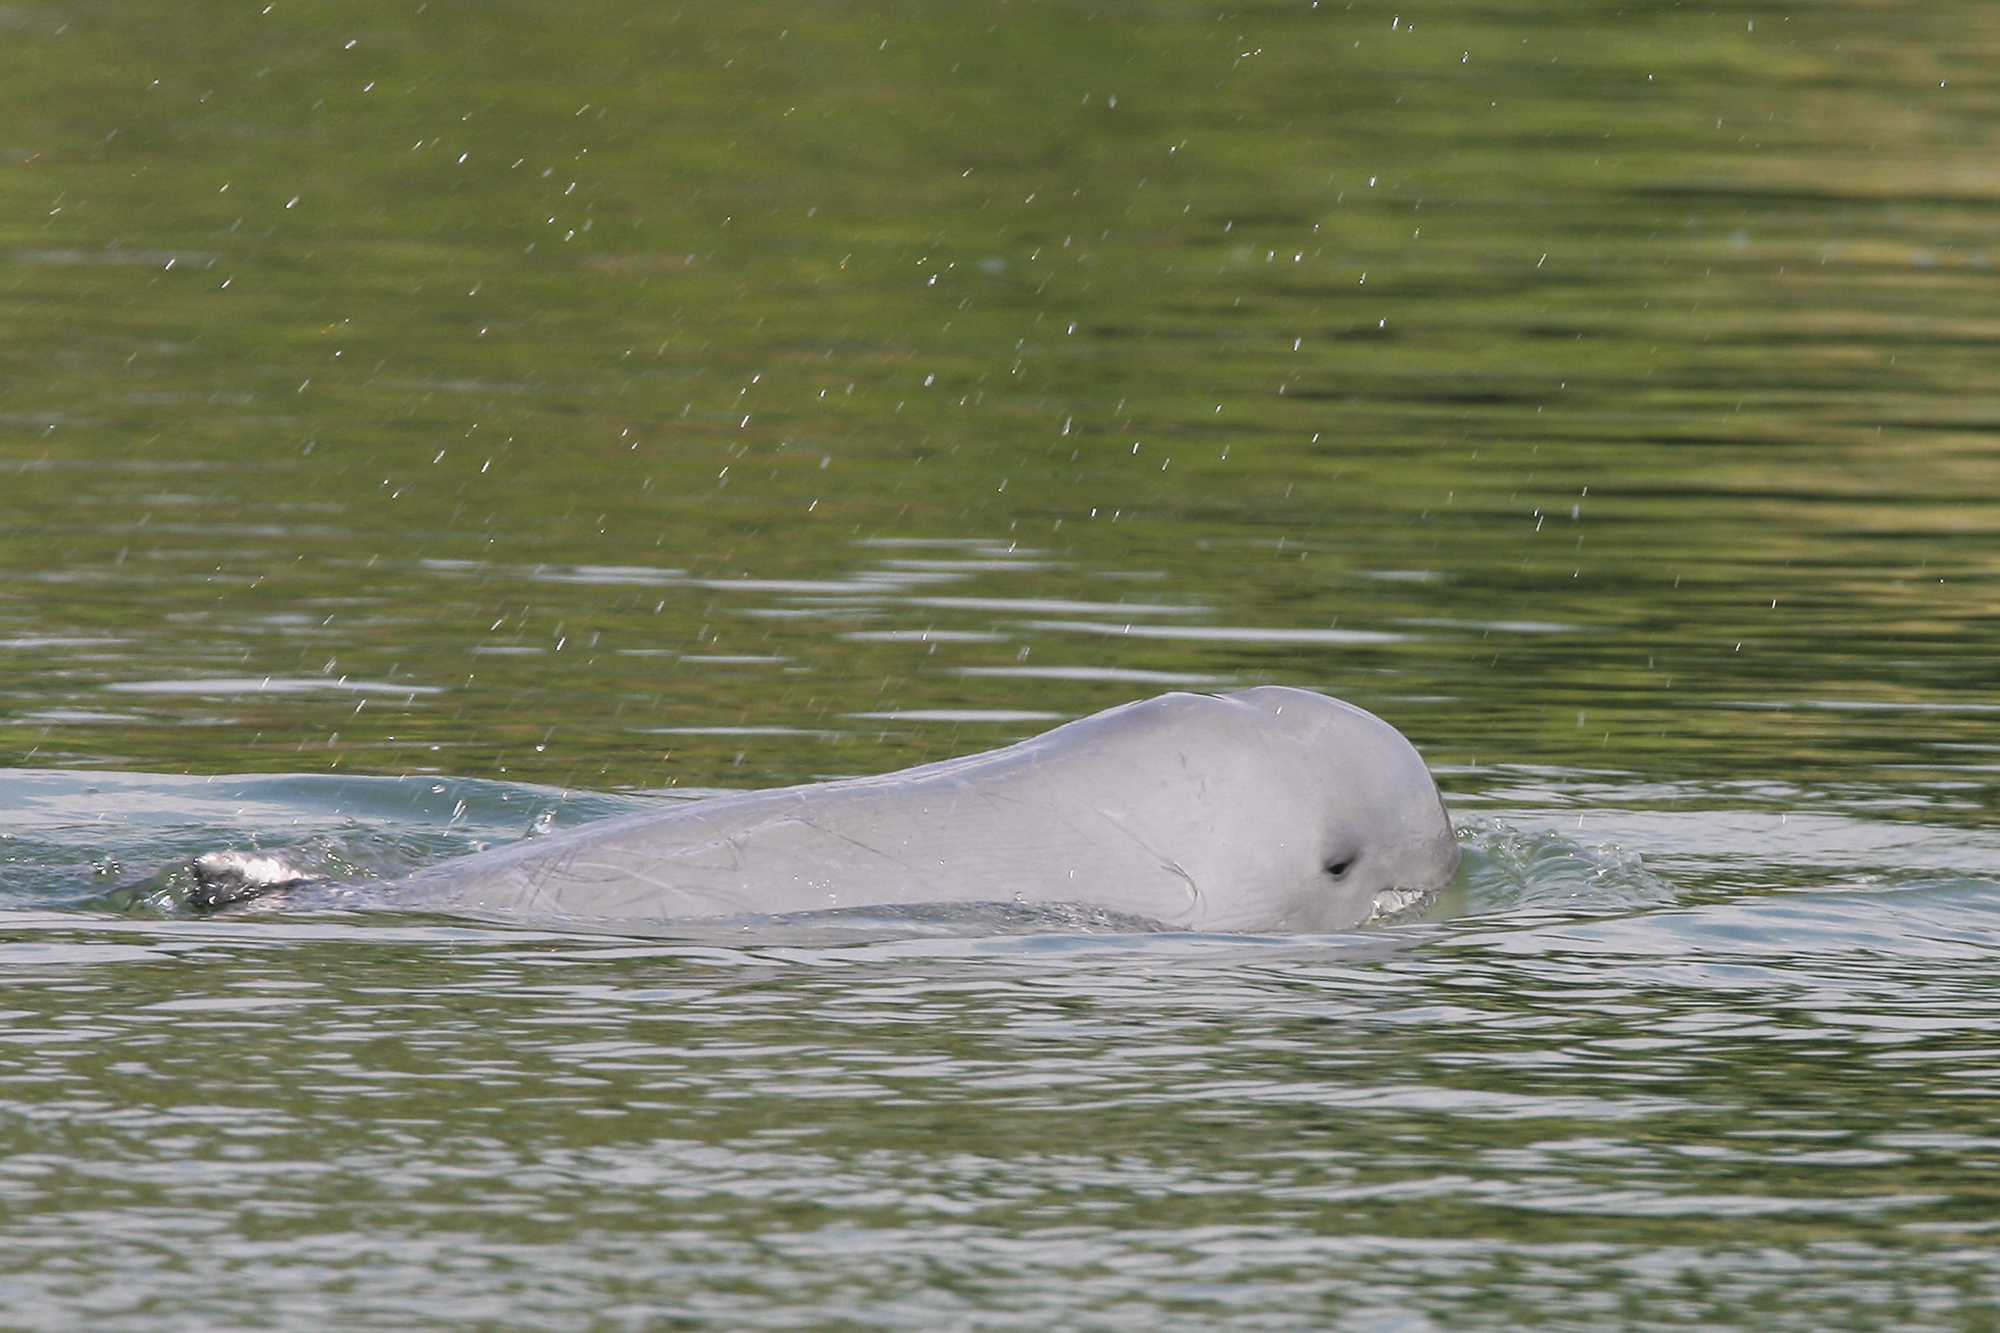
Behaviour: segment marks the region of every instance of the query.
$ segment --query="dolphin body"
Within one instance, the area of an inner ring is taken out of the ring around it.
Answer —
[[[1007,747],[882,775],[719,796],[590,823],[440,864],[360,891],[366,905],[504,920],[567,921],[601,927],[943,904],[1080,905],[1181,930],[1211,932],[1320,932],[1350,929],[1446,885],[1459,865],[1459,848],[1436,786],[1416,749],[1388,723],[1357,707],[1310,691],[1266,685],[1222,696],[1175,692],[1105,710]],[[197,860],[198,904],[216,905],[286,887],[265,858],[218,852]]]

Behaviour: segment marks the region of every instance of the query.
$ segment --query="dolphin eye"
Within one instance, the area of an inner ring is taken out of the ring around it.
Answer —
[[[1353,865],[1355,858],[1350,855],[1327,863],[1326,872],[1334,878],[1340,878],[1345,876]]]

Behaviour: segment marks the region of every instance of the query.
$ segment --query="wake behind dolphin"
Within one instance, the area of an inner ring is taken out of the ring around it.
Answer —
[[[356,886],[368,906],[473,916],[617,925],[954,904],[1072,905],[1195,932],[1317,932],[1349,929],[1447,883],[1457,869],[1459,850],[1436,786],[1416,749],[1389,724],[1360,708],[1310,691],[1267,685],[1219,697],[1178,692],[1109,709],[1004,748],[873,777],[739,793],[613,818],[444,863],[381,885]],[[300,878],[279,860],[224,852],[197,859],[198,906],[281,892]]]

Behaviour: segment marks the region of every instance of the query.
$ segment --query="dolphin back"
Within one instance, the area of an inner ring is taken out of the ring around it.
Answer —
[[[1220,702],[1206,696],[1172,695],[1086,717],[1014,746],[875,777],[727,795],[592,823],[420,871],[390,886],[393,896],[410,906],[491,914],[656,920],[808,912],[868,906],[950,902],[1089,902],[1166,922],[1187,921],[1196,896],[1185,869],[1158,842],[1157,829],[1205,819],[1195,784],[1175,780],[1179,752],[1213,748],[1187,732],[1187,712]]]

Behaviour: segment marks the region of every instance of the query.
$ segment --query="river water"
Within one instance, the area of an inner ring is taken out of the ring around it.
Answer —
[[[2000,894],[1996,399],[2000,15],[1980,4],[1133,3],[166,4],[0,10],[0,1083],[0,1325],[56,1329],[1991,1329],[2000,1325]],[[1320,688],[1383,714],[1428,756],[1464,838],[1466,870],[1428,917],[1337,937],[1210,937],[913,921],[824,933],[581,935],[379,913],[189,912],[187,858],[229,845],[371,876],[646,805],[969,754],[1148,693],[1262,683]]]

